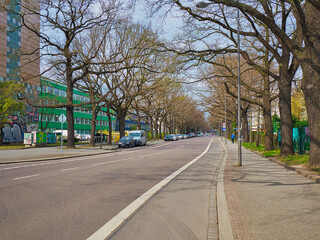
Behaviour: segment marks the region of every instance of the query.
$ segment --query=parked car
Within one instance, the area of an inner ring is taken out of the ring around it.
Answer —
[[[189,137],[191,138],[196,136],[195,135],[194,133],[189,133]]]
[[[165,135],[164,137],[164,141],[168,141],[172,140],[172,139],[171,135]]]
[[[136,146],[139,145],[139,146],[144,145],[146,145],[147,139],[146,134],[144,130],[134,130],[136,131],[131,131],[129,132],[129,136],[132,136],[134,140]]]
[[[125,136],[121,138],[118,143],[118,148],[124,147],[122,148],[128,147],[130,148],[135,146],[135,144],[134,140],[132,136]]]
[[[176,135],[178,140],[183,139],[183,135],[182,134],[178,134]]]
[[[174,141],[178,140],[175,134],[168,134],[170,135],[165,135],[164,140],[167,141]]]

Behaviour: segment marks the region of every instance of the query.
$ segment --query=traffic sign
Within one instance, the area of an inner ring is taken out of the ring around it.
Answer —
[[[62,122],[66,122],[66,116],[62,113],[59,118],[59,121]]]

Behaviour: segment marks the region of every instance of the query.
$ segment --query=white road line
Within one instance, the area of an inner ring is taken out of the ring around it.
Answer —
[[[34,175],[25,176],[21,177],[15,178],[13,179],[16,180],[28,178],[39,176],[41,174],[36,174]]]
[[[179,149],[177,148],[169,150],[168,150],[164,152],[161,152],[147,155],[140,156],[127,158],[125,159],[111,161],[105,162],[103,162],[92,164],[92,166],[96,166],[112,163],[120,162],[129,160],[134,159],[143,158],[156,155],[165,153],[166,152],[168,152],[173,151]]]
[[[92,164],[92,166],[97,166],[111,163],[120,162],[129,160],[135,158],[133,157],[125,159],[111,161],[105,162],[100,163]]]
[[[69,171],[74,170],[80,168],[78,167],[73,167],[75,168],[71,168],[60,170],[60,171],[64,172],[65,171]]]
[[[197,161],[204,155],[208,152],[214,138],[212,138],[205,151],[197,157],[185,165],[157,184],[142,195],[137,199],[130,204],[124,209],[103,226],[86,240],[104,240],[109,236],[127,219],[135,212],[147,201],[155,194],[172,180],[183,171],[191,165]]]

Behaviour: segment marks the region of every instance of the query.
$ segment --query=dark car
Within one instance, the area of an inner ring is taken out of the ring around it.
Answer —
[[[165,135],[164,140],[165,141],[171,141],[172,140],[172,136],[170,135]]]
[[[132,136],[125,136],[123,137],[119,140],[118,145],[119,148],[124,147],[122,148],[127,147],[129,147],[130,148],[135,146],[135,144],[134,140]]]
[[[170,135],[165,135],[164,140],[167,141],[174,141],[178,140],[175,134],[168,134]]]

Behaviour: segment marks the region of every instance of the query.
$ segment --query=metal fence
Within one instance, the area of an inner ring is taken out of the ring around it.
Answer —
[[[307,127],[303,127],[299,128],[293,128],[293,141],[294,149],[295,153],[302,154],[304,154],[309,153],[310,149],[310,145],[309,128]],[[281,146],[281,133],[282,132],[278,131],[278,138],[279,146]]]

